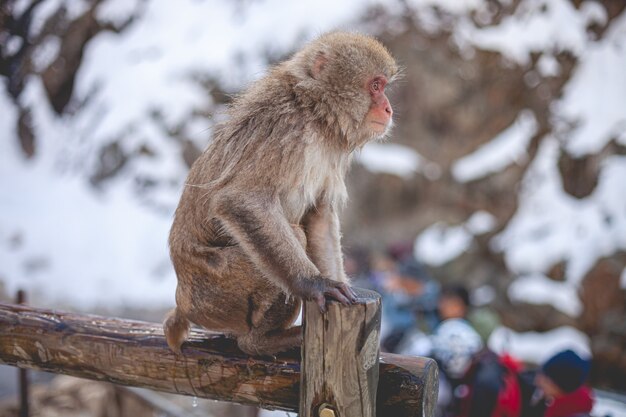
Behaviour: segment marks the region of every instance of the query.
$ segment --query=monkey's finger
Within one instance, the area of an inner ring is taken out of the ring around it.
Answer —
[[[337,287],[344,297],[345,297],[349,300],[350,304],[354,304],[356,301],[356,297],[354,293],[348,285],[344,283],[340,283],[342,284],[337,285]]]
[[[352,303],[356,302],[358,297],[355,292],[349,285],[345,284],[344,283],[341,287],[343,293],[349,298]]]
[[[324,295],[320,293],[319,295],[315,296],[315,300],[322,314],[326,313],[327,310],[326,305],[326,301]]]
[[[326,294],[345,305],[347,305],[351,304],[351,301],[345,296],[342,293],[339,288],[329,288],[326,292]]]

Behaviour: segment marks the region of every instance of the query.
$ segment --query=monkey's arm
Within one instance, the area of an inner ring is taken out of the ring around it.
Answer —
[[[288,291],[302,298],[316,300],[321,309],[325,310],[325,295],[344,303],[349,303],[355,300],[355,295],[347,285],[330,279],[321,272],[308,257],[304,248],[297,238],[291,226],[285,217],[279,202],[265,193],[236,193],[217,198],[216,211],[219,219],[229,233],[237,242],[258,268]]]
[[[324,275],[332,277],[335,281],[344,282],[348,281],[344,271],[340,240],[339,223],[337,213],[329,203],[322,202],[318,202],[318,204],[307,213],[303,220],[303,224],[307,238],[307,251],[313,262]]]
[[[344,265],[343,254],[341,246],[341,239],[340,224],[338,214],[336,210],[332,210],[330,222],[330,230],[332,247],[332,251],[334,255],[334,259],[336,270],[336,279],[341,282],[350,282],[345,272]]]

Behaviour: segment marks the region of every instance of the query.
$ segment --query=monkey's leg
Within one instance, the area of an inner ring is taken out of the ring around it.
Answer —
[[[250,310],[251,326],[248,332],[236,335],[239,347],[245,352],[252,355],[269,355],[288,350],[301,344],[301,327],[291,327],[300,312],[301,300],[295,297],[288,297],[277,285],[265,289],[264,294],[257,293],[252,301]]]

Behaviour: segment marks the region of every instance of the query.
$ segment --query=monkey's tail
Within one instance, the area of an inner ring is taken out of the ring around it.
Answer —
[[[168,346],[177,354],[181,354],[181,345],[186,339],[188,335],[190,327],[190,323],[180,312],[176,307],[166,315],[163,325],[165,335]]]

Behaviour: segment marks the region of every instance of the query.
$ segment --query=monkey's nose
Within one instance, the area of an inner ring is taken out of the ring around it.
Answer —
[[[387,105],[385,108],[385,112],[391,117],[393,115],[393,111],[390,105]]]

